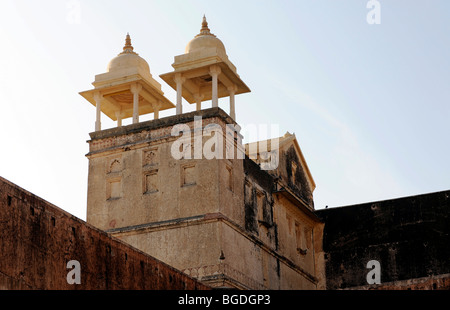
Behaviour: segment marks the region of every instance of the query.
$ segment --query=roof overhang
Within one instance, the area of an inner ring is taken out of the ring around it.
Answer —
[[[250,92],[249,87],[245,84],[237,73],[234,65],[229,61],[227,56],[220,50],[215,48],[204,49],[204,50],[181,55],[175,57],[175,63],[172,65],[176,70],[159,76],[176,91],[175,75],[179,74],[185,79],[182,90],[182,95],[185,100],[192,104],[197,103],[196,96],[203,95],[201,101],[212,100],[212,78],[210,72],[210,66],[217,65],[221,72],[218,76],[218,98],[227,97],[230,95],[229,87],[235,87],[235,95]]]
[[[137,83],[142,86],[139,96],[139,115],[143,115],[154,112],[168,109],[176,107],[173,103],[164,96],[163,92],[159,89],[151,82],[146,79],[139,74],[135,74],[121,79],[110,79],[96,84],[97,86],[93,89],[81,92],[79,94],[96,107],[94,96],[97,92],[103,96],[103,100],[101,104],[101,111],[115,122],[118,118],[119,113],[122,119],[133,117],[133,94],[131,90],[132,85]]]

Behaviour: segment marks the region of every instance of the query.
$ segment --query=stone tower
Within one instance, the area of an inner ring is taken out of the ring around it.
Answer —
[[[175,57],[174,71],[159,76],[177,92],[176,107],[164,97],[159,84],[151,76],[148,64],[134,52],[128,35],[123,52],[110,62],[107,73],[95,77],[94,89],[80,93],[97,108],[96,131],[90,134],[88,157],[89,161],[87,222],[119,238],[135,247],[212,286],[245,289],[320,289],[325,287],[323,268],[322,237],[323,225],[314,214],[312,195],[315,185],[294,135],[287,134],[275,140],[258,142],[266,148],[244,146],[235,114],[235,95],[250,92],[228,57],[223,43],[211,33],[204,16],[200,33],[187,45],[185,54]],[[119,123],[117,128],[101,130],[100,123],[101,112]],[[222,97],[230,97],[230,115],[219,108],[218,101]],[[162,118],[158,117],[159,110],[173,108],[177,109],[175,115]],[[197,107],[195,112],[183,113],[183,99]],[[138,116],[146,113],[155,113],[152,121],[139,122]],[[267,158],[275,159],[276,165],[267,170],[262,168]],[[133,124],[122,127],[121,120],[126,117],[133,117]],[[202,101],[212,101],[212,108],[202,109]]]

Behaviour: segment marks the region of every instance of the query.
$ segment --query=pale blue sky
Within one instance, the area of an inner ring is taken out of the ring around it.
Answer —
[[[252,92],[236,97],[237,121],[241,124],[278,124],[281,135],[288,131],[295,134],[317,185],[314,195],[317,209],[426,193],[450,189],[450,60],[450,1],[433,1],[381,0],[381,25],[368,25],[366,0],[302,0],[160,1],[120,1],[2,0],[0,4],[0,136],[1,140],[0,175],[85,220],[86,208],[88,134],[94,129],[95,109],[77,93],[89,89],[96,74],[104,73],[108,62],[121,51],[126,33],[130,33],[135,50],[149,63],[152,75],[161,83],[167,97],[174,102],[176,94],[159,78],[160,74],[172,71],[173,57],[184,53],[185,46],[199,31],[203,14],[207,16],[210,28],[224,43],[229,57]],[[79,4],[80,11],[71,10],[70,3]],[[220,106],[228,112],[228,105],[225,99]],[[115,125],[103,118],[105,128]],[[174,109],[161,115],[174,115]]]

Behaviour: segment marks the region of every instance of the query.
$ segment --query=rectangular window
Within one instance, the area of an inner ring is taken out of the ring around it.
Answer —
[[[312,238],[313,230],[306,227],[305,226],[304,235],[305,233],[306,244],[306,248],[310,249],[311,247],[312,249]]]
[[[231,191],[233,191],[233,182],[232,167],[228,165],[226,165],[225,178],[225,182],[226,182],[225,186]]]
[[[122,192],[121,179],[120,177],[115,177],[117,178],[110,178],[107,182],[107,199],[117,199],[121,197]]]
[[[191,166],[187,166],[181,167],[181,186],[195,185],[196,183],[196,172],[195,165],[189,165]]]
[[[252,187],[251,183],[247,180],[245,180],[244,191],[244,203],[246,204],[250,204],[252,201]]]
[[[296,237],[297,249],[298,253],[302,255],[306,255],[308,250],[305,243],[305,235],[306,229],[305,229],[302,231],[301,225],[297,222],[295,222],[295,231]]]
[[[158,170],[153,170],[144,173],[143,182],[144,180],[143,190],[144,194],[146,194],[155,193],[159,191],[159,185]]]
[[[288,227],[288,233],[291,234],[292,234],[292,217],[288,214],[286,212],[286,219]]]
[[[269,228],[273,225],[272,220],[272,218],[271,205],[267,198],[266,193],[267,192],[262,192],[258,191],[257,194],[258,217],[258,219],[259,223],[263,225],[267,228]]]
[[[257,195],[256,196],[257,200],[257,204],[258,220],[261,223],[263,220],[263,214],[265,199],[264,199],[265,197],[263,193],[259,191],[257,191]]]
[[[299,248],[299,249],[303,248],[302,240],[301,239],[302,237],[300,225],[298,222],[295,222],[295,232],[297,248]]]

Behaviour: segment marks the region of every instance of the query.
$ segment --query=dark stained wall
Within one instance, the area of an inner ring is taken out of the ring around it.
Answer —
[[[381,267],[381,284],[389,283],[388,287],[403,286],[402,289],[411,289],[404,283],[413,283],[412,279],[426,278],[431,279],[441,275],[438,282],[430,283],[432,289],[446,288],[450,290],[450,280],[441,280],[450,277],[450,191],[434,193],[344,207],[324,209],[315,212],[325,222],[323,246],[326,257],[327,289],[339,289],[363,286],[367,286],[366,274],[371,270],[365,267],[370,260],[379,260]]]
[[[76,289],[80,290],[91,289],[146,289],[150,290],[161,289],[182,289],[193,290],[210,288],[152,257],[141,252],[95,228],[83,221],[58,208],[0,177],[0,289]],[[74,267],[67,268],[67,263],[72,260],[77,260],[80,264],[81,284],[68,284],[67,275]]]
[[[312,192],[307,180],[306,175],[299,158],[293,145],[280,155],[280,164],[285,166],[287,177],[287,184],[290,189],[294,191],[295,194],[306,202],[309,206],[314,207],[313,197]]]
[[[244,197],[245,219],[245,227],[248,232],[259,234],[258,226],[259,227],[258,221],[269,228],[273,228],[273,197],[272,199],[274,181],[272,176],[265,171],[260,169],[259,165],[247,157],[244,160],[244,172],[246,177],[246,181],[244,184]],[[258,209],[256,183],[262,190],[261,194],[263,198],[262,203],[262,218],[258,220]],[[275,233],[273,229],[270,232],[273,238]]]

